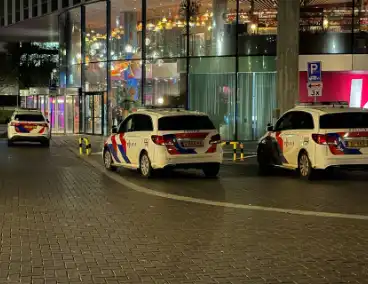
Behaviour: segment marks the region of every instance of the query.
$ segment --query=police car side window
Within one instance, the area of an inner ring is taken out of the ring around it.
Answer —
[[[118,132],[120,133],[131,132],[133,129],[133,116],[130,116],[124,120],[120,125],[119,130]]]
[[[293,125],[293,129],[314,129],[314,127],[313,118],[311,114],[306,112],[300,111],[299,112],[295,112],[295,113],[293,116],[292,123]]]
[[[275,131],[279,131],[288,130],[292,129],[292,120],[293,114],[291,111],[280,118],[276,124],[275,129]]]
[[[151,118],[149,116],[142,114],[136,114],[138,115],[134,115],[133,121],[134,127],[134,131],[153,131],[153,126]]]

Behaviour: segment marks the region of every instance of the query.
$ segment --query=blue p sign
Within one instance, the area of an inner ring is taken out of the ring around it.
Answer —
[[[308,81],[311,82],[317,82],[321,81],[321,71],[322,73],[321,67],[321,63],[320,61],[318,62],[308,62]]]

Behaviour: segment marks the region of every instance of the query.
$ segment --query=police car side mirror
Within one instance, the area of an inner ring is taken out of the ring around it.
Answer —
[[[114,134],[117,133],[117,127],[116,126],[112,126],[111,132]]]
[[[270,124],[268,124],[267,127],[267,131],[273,131],[274,129],[272,125]]]
[[[5,121],[6,125],[7,124],[10,122],[10,118],[7,118]]]

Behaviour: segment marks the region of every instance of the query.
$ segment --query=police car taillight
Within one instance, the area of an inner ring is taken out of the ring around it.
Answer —
[[[212,136],[209,143],[212,144],[220,144],[221,142],[221,136],[219,134],[215,134],[217,135]]]
[[[337,139],[335,137],[321,134],[312,134],[312,138],[317,144],[322,145],[337,145],[338,143]]]
[[[153,142],[157,145],[165,146],[163,145],[165,145],[165,141],[163,136],[153,135],[152,134],[151,138]]]

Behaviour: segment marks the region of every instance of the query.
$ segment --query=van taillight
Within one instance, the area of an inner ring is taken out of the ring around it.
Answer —
[[[217,135],[212,136],[209,143],[212,144],[217,144],[221,143],[221,136],[219,134],[215,134]]]
[[[332,136],[320,134],[312,134],[312,138],[317,144],[322,145],[337,145],[338,143],[337,138]]]

